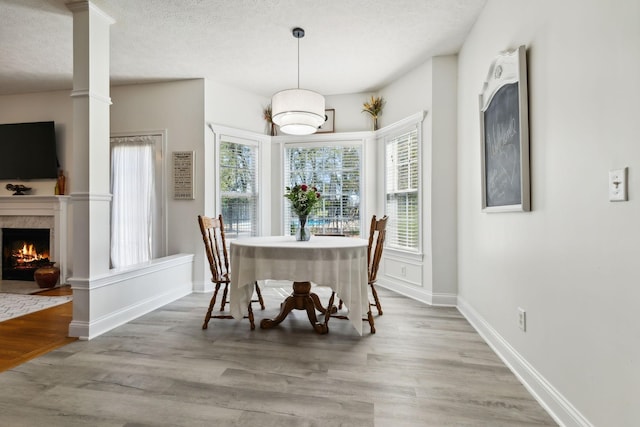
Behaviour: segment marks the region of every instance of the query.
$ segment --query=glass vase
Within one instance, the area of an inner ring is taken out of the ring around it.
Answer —
[[[306,241],[310,240],[311,234],[307,226],[307,222],[308,216],[306,215],[299,215],[299,226],[296,232],[295,237],[297,241]]]

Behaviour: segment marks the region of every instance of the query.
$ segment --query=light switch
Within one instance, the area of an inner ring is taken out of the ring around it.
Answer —
[[[627,201],[627,167],[621,169],[613,170],[609,171],[609,201]]]

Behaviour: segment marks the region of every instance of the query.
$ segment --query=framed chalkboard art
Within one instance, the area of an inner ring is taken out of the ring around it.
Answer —
[[[530,211],[529,140],[527,82],[526,63],[526,49],[524,45],[514,50],[501,53],[492,63],[481,93],[479,97],[480,107],[482,173],[482,211],[488,212]]]

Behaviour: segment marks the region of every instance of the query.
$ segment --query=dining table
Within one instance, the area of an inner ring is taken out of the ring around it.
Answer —
[[[279,315],[272,319],[262,319],[260,325],[264,330],[274,327],[283,321],[292,310],[305,310],[315,331],[321,334],[328,332],[328,311],[334,307],[324,306],[317,295],[311,290],[315,286],[328,286],[348,309],[348,318],[358,333],[362,335],[362,319],[369,309],[368,290],[367,255],[368,241],[357,237],[313,236],[307,241],[297,241],[294,236],[263,236],[234,239],[230,243],[231,281],[230,286],[230,310],[233,318],[240,319],[248,314],[248,305],[251,300],[255,281],[274,280],[283,280],[292,281],[293,293],[282,302]],[[316,311],[324,315],[324,322],[318,321]]]

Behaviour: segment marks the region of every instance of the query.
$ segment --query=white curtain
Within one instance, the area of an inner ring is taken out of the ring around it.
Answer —
[[[145,262],[152,258],[152,242],[154,194],[154,141],[152,136],[138,136],[134,137],[111,138],[111,192],[113,197],[112,201],[111,236],[111,263],[114,268]]]

